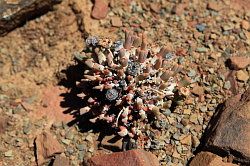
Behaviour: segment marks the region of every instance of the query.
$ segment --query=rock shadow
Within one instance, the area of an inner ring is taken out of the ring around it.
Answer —
[[[58,85],[63,86],[69,90],[69,91],[60,95],[63,97],[63,101],[60,104],[61,107],[66,109],[63,113],[73,115],[74,119],[67,124],[69,126],[77,125],[81,133],[82,132],[86,132],[91,131],[94,133],[100,133],[98,140],[101,142],[105,136],[113,135],[115,132],[114,128],[110,125],[103,121],[98,121],[94,123],[90,122],[90,119],[95,117],[95,112],[99,112],[100,107],[95,107],[85,114],[81,114],[81,108],[89,105],[87,99],[90,97],[95,98],[97,95],[99,99],[104,98],[100,92],[92,89],[92,86],[88,82],[84,82],[84,84],[80,84],[76,85],[76,83],[83,79],[84,72],[87,68],[86,65],[81,62],[75,58],[75,64],[70,66],[60,72],[59,77],[64,77],[59,79]],[[112,151],[120,151],[116,148],[109,147],[105,148]],[[83,93],[88,96],[87,98],[79,97],[79,93]],[[114,138],[114,140],[118,140],[122,137],[116,136],[120,138]]]

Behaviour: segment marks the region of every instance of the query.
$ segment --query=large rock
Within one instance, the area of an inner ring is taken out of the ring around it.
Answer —
[[[233,156],[235,160],[241,162],[246,163],[250,163],[250,88],[242,95],[237,95],[227,100],[223,105],[219,107],[215,115],[208,126],[208,130],[205,134],[206,139],[205,142],[205,146],[207,150],[225,155]]]
[[[238,166],[235,164],[223,162],[222,157],[219,156],[210,152],[201,152],[199,153],[194,157],[190,163],[190,166]]]
[[[0,0],[0,37],[17,27],[24,23],[28,20],[45,13],[46,12],[50,10],[53,5],[58,3],[62,0]]]
[[[229,57],[228,61],[230,65],[230,68],[237,70],[243,69],[247,67],[249,64],[250,66],[250,57],[238,56],[234,56],[230,58]]]
[[[91,13],[91,16],[94,18],[100,20],[98,19],[103,19],[107,16],[109,8],[108,7],[109,4],[108,4],[107,0],[95,0],[93,9]]]
[[[60,143],[55,139],[51,133],[47,132],[43,132],[35,139],[37,163],[39,165],[41,165],[45,162],[50,158],[56,155],[57,154],[62,153],[64,150]]]
[[[159,161],[157,160],[156,156],[149,152],[142,150],[136,149],[138,150],[131,150],[124,152],[118,152],[110,154],[107,154],[95,156],[89,159],[88,162],[88,166],[157,166],[159,165]]]

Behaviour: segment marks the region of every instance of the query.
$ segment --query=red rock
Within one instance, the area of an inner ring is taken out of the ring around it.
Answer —
[[[249,21],[243,20],[241,23],[241,27],[246,30],[248,30],[250,28],[250,24]]]
[[[51,133],[47,132],[42,132],[41,134],[36,137],[35,142],[37,162],[38,165],[42,165],[45,162],[51,157],[55,156],[55,155],[63,152],[64,150],[60,143],[55,139]]]
[[[112,26],[117,27],[121,27],[123,24],[120,17],[112,17],[111,20]]]
[[[95,156],[89,159],[88,162],[88,166],[159,166],[159,162],[156,156],[149,152],[142,150],[138,149],[136,150],[131,150],[124,152],[118,152],[110,154],[107,154]]]
[[[233,156],[234,160],[245,163],[250,163],[250,88],[242,95],[237,95],[227,100],[223,105],[219,107],[211,120],[206,133],[205,134],[205,147],[210,151],[220,151]]]
[[[246,68],[249,64],[250,66],[250,57],[237,56],[233,56],[235,57],[231,57],[229,60],[230,66],[232,69],[238,70]]]
[[[190,166],[200,166],[204,165],[209,166],[237,166],[236,164],[228,163],[222,161],[222,157],[218,156],[217,155],[210,152],[201,152],[199,153],[194,157],[190,163]]]
[[[61,156],[58,155],[58,157],[57,155],[53,163],[53,166],[70,166],[70,163],[68,158]]]
[[[108,12],[108,2],[104,0],[95,0],[93,9],[91,15],[93,18],[98,19],[103,19],[107,16]]]
[[[179,16],[183,14],[184,12],[184,8],[185,10],[186,5],[182,4],[178,4],[175,6],[174,7],[172,11],[173,13]]]

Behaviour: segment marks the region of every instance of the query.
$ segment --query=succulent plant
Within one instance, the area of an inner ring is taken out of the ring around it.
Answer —
[[[178,87],[176,75],[181,69],[177,62],[174,54],[168,46],[162,48],[156,47],[150,48],[147,42],[147,38],[144,34],[136,35],[130,31],[125,31],[125,41],[118,41],[114,42],[110,39],[106,38],[98,38],[91,35],[86,41],[86,49],[81,54],[81,58],[77,58],[88,67],[84,72],[84,78],[78,83],[79,87],[84,87],[85,83],[89,85],[92,95],[84,94],[78,94],[87,100],[88,105],[81,109],[82,114],[90,112],[93,118],[89,119],[91,122],[104,121],[113,127],[121,137],[139,138],[145,131],[148,125],[153,125],[155,121],[160,121],[160,125],[165,117],[161,112],[170,107],[171,101],[175,95],[174,90]]]

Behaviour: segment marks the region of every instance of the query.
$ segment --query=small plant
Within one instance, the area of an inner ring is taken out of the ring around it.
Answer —
[[[157,47],[152,48],[148,47],[147,39],[144,33],[138,36],[129,31],[125,31],[125,41],[113,41],[107,38],[99,38],[92,36],[86,40],[86,49],[76,58],[88,66],[84,73],[84,78],[76,84],[80,87],[84,87],[88,85],[90,91],[87,95],[84,92],[78,95],[87,100],[88,105],[80,110],[82,114],[88,113],[93,117],[89,120],[93,123],[100,121],[104,121],[115,129],[118,135],[122,137],[132,138],[136,140],[144,135],[149,126],[160,128],[166,119],[163,112],[170,107],[175,95],[186,94],[186,89],[179,90],[179,93],[175,93],[178,87],[176,74],[182,70],[173,53],[169,47],[165,47],[161,48]]]

